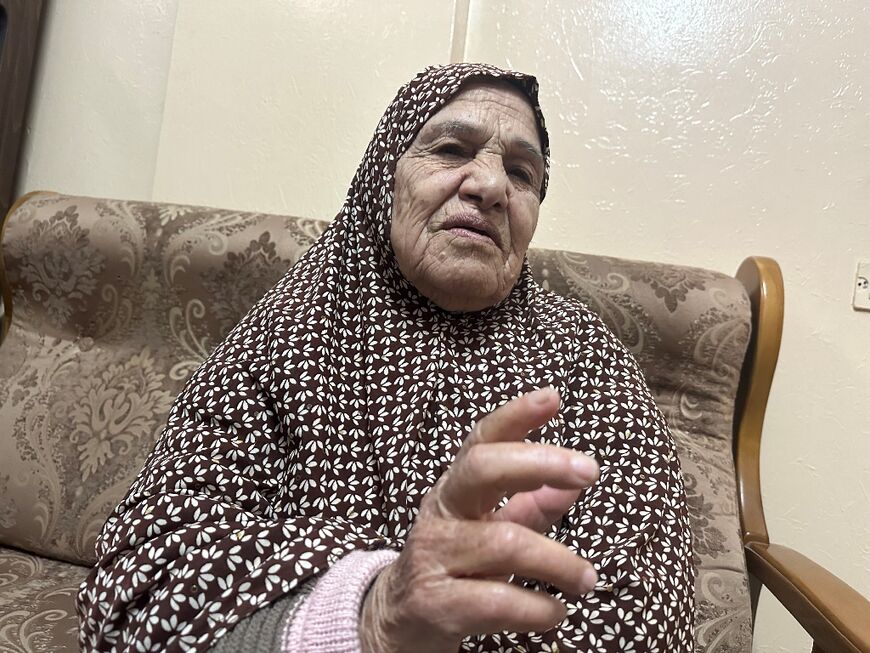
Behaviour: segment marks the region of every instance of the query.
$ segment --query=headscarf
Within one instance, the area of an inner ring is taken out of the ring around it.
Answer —
[[[395,165],[425,123],[471,79],[509,82],[525,93],[537,117],[545,160],[549,146],[533,77],[478,63],[430,67],[401,88],[381,119],[335,221],[283,279],[261,299],[192,376],[172,408],[166,428],[128,494],[105,525],[96,545],[99,561],[79,594],[84,650],[205,650],[240,620],[296,589],[353,549],[402,548],[422,498],[451,463],[474,422],[515,396],[549,384],[560,390],[563,408],[532,438],[587,452],[600,460],[601,477],[549,534],[592,562],[599,572],[599,585],[586,596],[568,596],[532,581],[518,581],[567,601],[569,616],[559,627],[543,634],[504,633],[468,638],[462,645],[468,651],[622,649],[631,641],[637,650],[687,651],[691,649],[692,567],[684,493],[673,441],[633,359],[595,316],[580,304],[545,292],[532,279],[526,264],[511,294],[496,306],[474,313],[448,313],[428,301],[401,275],[389,242]]]

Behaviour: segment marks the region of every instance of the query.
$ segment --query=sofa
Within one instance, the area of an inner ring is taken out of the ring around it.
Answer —
[[[2,224],[0,279],[4,308],[0,346],[0,650],[21,652],[77,650],[75,593],[95,561],[94,542],[100,528],[144,462],[184,381],[248,309],[308,248],[328,224],[321,220],[171,204],[88,198],[41,192],[19,199]],[[754,609],[762,581],[780,596],[814,638],[819,651],[870,650],[870,633],[860,617],[870,604],[846,585],[795,552],[769,543],[760,499],[758,457],[764,409],[775,366],[782,321],[782,281],[775,261],[749,258],[736,277],[714,271],[570,252],[532,249],[528,257],[536,280],[550,290],[582,300],[598,313],[637,358],[677,441],[691,513],[697,575],[696,651],[750,652]]]

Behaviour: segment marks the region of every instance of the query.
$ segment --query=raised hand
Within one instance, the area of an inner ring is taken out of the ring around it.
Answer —
[[[424,499],[401,556],[378,576],[365,600],[359,628],[364,653],[390,653],[413,650],[428,653],[455,652],[465,635],[506,631],[544,631],[556,625],[566,616],[565,606],[552,596],[507,583],[512,574],[543,581],[571,594],[586,593],[598,579],[592,565],[562,545],[541,534],[575,502],[582,490],[597,481],[599,470],[595,459],[574,450],[524,441],[529,432],[543,425],[558,412],[559,394],[549,387],[515,398],[479,421],[464,443],[455,460]],[[504,497],[511,497],[503,508],[495,510]]]

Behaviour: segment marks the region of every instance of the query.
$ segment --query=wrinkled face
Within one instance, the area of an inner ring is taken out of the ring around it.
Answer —
[[[491,306],[507,297],[517,280],[537,222],[544,165],[535,117],[527,97],[508,84],[484,83],[469,84],[424,125],[406,153],[397,162],[390,240],[401,272],[422,294],[447,311],[477,311]]]

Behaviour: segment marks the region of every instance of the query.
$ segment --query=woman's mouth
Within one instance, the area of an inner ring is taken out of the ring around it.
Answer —
[[[461,238],[495,245],[496,247],[500,247],[500,235],[498,231],[492,223],[481,216],[470,213],[465,214],[459,214],[451,216],[442,224],[441,229]]]
[[[460,237],[490,243],[494,245],[495,243],[491,237],[484,233],[465,227],[455,227],[448,230],[451,233]]]

